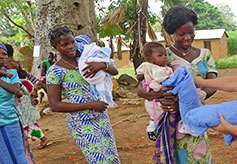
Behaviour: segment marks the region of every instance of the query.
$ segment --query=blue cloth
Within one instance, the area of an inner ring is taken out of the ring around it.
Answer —
[[[6,47],[4,47],[6,46],[0,43],[0,48],[2,48],[7,52],[8,52]]]
[[[219,113],[222,113],[225,119],[232,124],[237,125],[237,121],[236,117],[237,115],[237,111],[235,107],[237,106],[237,101],[233,101],[220,104],[208,105],[204,106],[200,106],[200,102],[197,94],[195,85],[192,76],[186,67],[181,67],[176,70],[172,76],[168,79],[163,81],[162,84],[165,86],[170,86],[175,87],[169,91],[174,94],[178,94],[179,98],[179,108],[182,120],[186,124],[190,127],[190,129],[199,135],[202,136],[206,130],[210,127],[218,126],[220,123]],[[228,134],[224,134],[224,138],[227,146],[229,145],[237,139],[236,135]]]
[[[185,116],[187,112],[193,109],[201,106],[198,95],[196,91],[196,87],[195,85],[191,74],[185,66],[179,68],[174,71],[174,75],[172,76],[168,79],[163,81],[162,84],[167,87],[170,86],[174,87],[173,89],[169,91],[175,95],[178,94],[179,98],[179,109],[182,120],[185,124],[189,125],[189,123],[186,117]]]
[[[75,40],[77,45],[77,49],[82,55],[82,51],[84,50],[84,45],[86,45],[90,44],[91,40],[91,39],[90,35],[86,34],[87,35],[79,35],[75,37]]]
[[[90,44],[91,40],[91,39],[90,35],[86,34],[87,35],[79,35],[75,37],[75,41],[79,43],[82,43],[88,45],[86,44]]]
[[[0,126],[4,126],[12,123],[17,122],[19,121],[15,111],[15,95],[7,91],[1,87],[0,88]],[[13,76],[11,79],[5,76],[2,76],[0,79],[7,83],[13,84],[17,83],[21,84],[20,80],[19,79],[18,75],[16,71],[11,69],[12,70],[6,70],[6,72],[13,75]]]
[[[19,122],[17,122],[4,126],[0,126],[0,163],[3,164],[28,164],[25,154],[23,144],[22,136],[20,127]]]
[[[220,123],[219,113],[222,113],[225,119],[229,122],[234,125],[237,125],[237,111],[236,107],[237,105],[237,101],[229,101],[231,102],[227,102],[219,104],[207,105],[193,109],[186,114],[186,119],[189,123],[189,127],[193,130],[200,135],[203,135],[206,130],[210,127],[218,126]],[[226,145],[232,145],[230,144],[236,140],[237,140],[237,136],[236,136],[232,134],[224,134],[224,137]]]
[[[111,53],[111,49],[110,48],[102,47],[97,46],[94,42],[89,45],[85,45],[85,48],[79,59],[78,64],[79,70],[81,74],[84,78],[90,85],[90,91],[95,100],[98,100],[103,101],[109,104],[108,107],[112,107],[116,106],[116,105],[113,100],[112,92],[113,86],[112,80],[113,76],[112,76],[108,73],[102,70],[98,71],[94,77],[92,78],[87,78],[83,76],[83,72],[82,70],[87,66],[86,62],[104,62],[114,66],[114,60],[110,58]]]

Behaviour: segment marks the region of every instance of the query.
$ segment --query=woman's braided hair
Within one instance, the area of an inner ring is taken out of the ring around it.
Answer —
[[[54,46],[56,42],[57,38],[58,39],[63,35],[70,33],[73,35],[73,32],[66,26],[62,27],[60,27],[50,30],[50,31],[48,35],[49,40],[50,38],[50,42],[51,46]]]
[[[182,26],[188,22],[192,22],[194,26],[195,25],[197,24],[197,14],[192,10],[186,7],[182,6],[176,6],[171,8],[170,8],[166,14],[164,18],[163,24],[166,32],[169,34],[174,34],[175,30]]]

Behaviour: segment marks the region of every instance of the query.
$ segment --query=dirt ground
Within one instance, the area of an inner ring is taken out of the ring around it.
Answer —
[[[116,140],[117,146],[121,161],[124,164],[147,164],[153,157],[154,146],[155,142],[151,141],[147,138],[146,129],[149,118],[147,115],[143,105],[122,105],[121,101],[116,101],[118,107],[108,110],[110,119],[113,126],[114,133]],[[87,164],[87,163],[80,149],[74,141],[66,125],[65,114],[61,113],[50,113],[42,117],[38,122],[41,127],[44,131],[46,136],[54,143],[45,149],[37,149],[40,141],[32,142],[30,141],[34,156],[38,164]],[[230,146],[226,146],[222,134],[209,130],[208,133],[210,142],[213,161],[214,164],[233,164],[237,163],[237,141]],[[207,101],[207,104],[219,103],[232,100],[236,100],[237,96],[237,93],[228,93],[219,91]],[[226,69],[224,70],[219,70],[220,74],[220,77],[231,75],[236,75],[237,69]],[[124,119],[123,123],[119,121]]]

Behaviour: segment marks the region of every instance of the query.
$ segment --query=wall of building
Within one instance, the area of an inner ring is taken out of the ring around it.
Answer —
[[[122,51],[122,60],[120,60],[115,56],[117,56],[115,51],[114,56],[116,57],[114,58],[116,67],[119,68],[126,67],[131,64],[130,58],[130,54],[129,51]]]
[[[220,45],[219,49],[220,55],[219,53],[219,58],[227,58],[228,56],[228,49],[227,40],[227,36],[224,34],[220,40],[219,43],[220,41],[219,45]]]

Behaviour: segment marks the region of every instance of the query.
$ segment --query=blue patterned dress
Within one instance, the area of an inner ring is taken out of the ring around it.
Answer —
[[[78,145],[79,145],[87,160],[91,164],[119,164],[120,162],[112,129],[109,118],[106,111],[102,113],[97,112],[93,110],[87,110],[76,112],[70,112],[66,113],[67,124],[72,135]],[[48,71],[46,80],[48,85],[53,84],[57,84],[61,85],[62,89],[62,94],[67,98],[70,103],[84,103],[91,102],[94,100],[89,92],[90,90],[88,82],[84,80],[79,71],[71,70],[66,69],[56,65],[52,65]]]

